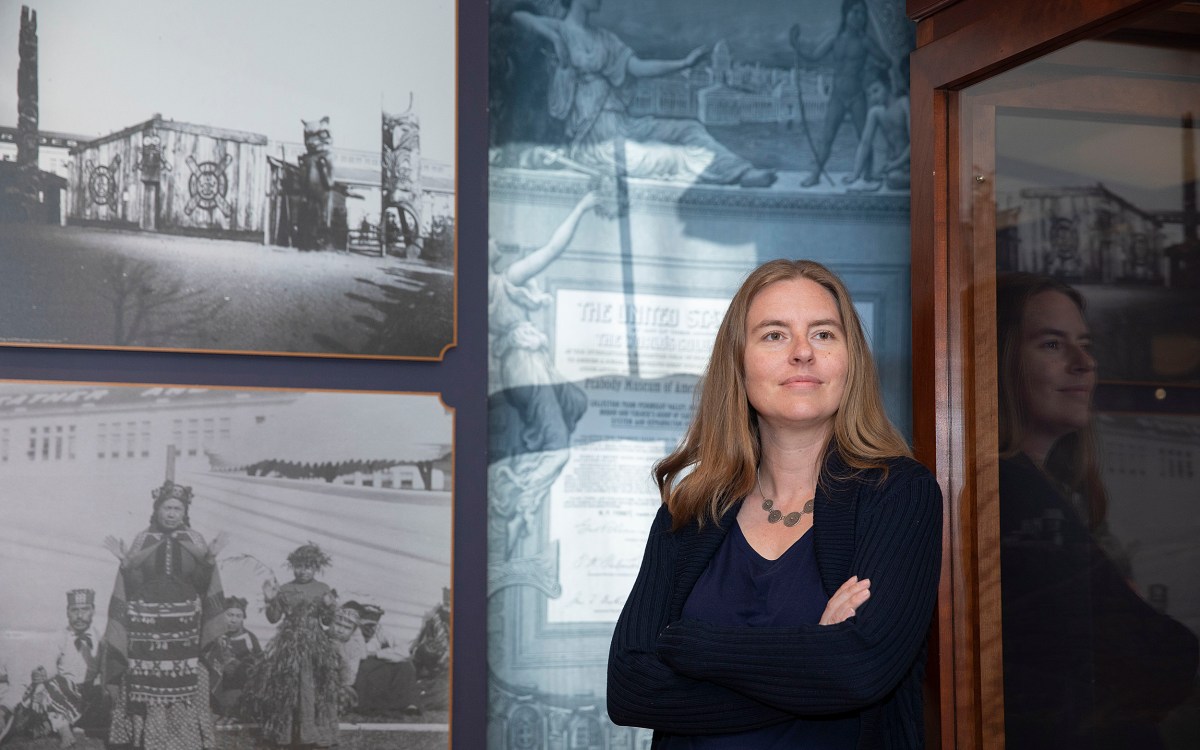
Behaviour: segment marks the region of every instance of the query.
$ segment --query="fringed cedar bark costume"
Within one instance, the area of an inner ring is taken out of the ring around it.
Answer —
[[[172,499],[189,505],[192,489],[168,482],[154,492],[156,512],[149,527],[137,535],[123,559],[110,603],[102,677],[105,684],[119,686],[108,742],[153,750],[191,750],[216,746],[212,714],[209,705],[210,671],[218,666],[219,638],[225,630],[224,602],[214,557],[202,536],[184,525],[172,528],[163,525],[156,514],[159,506]]]
[[[264,659],[253,669],[245,695],[266,737],[280,745],[313,745],[329,748],[337,743],[338,712],[342,659],[337,643],[328,632],[334,613],[336,595],[329,586],[310,577],[329,564],[330,560],[315,544],[307,544],[290,554],[287,562],[297,574],[296,580],[283,584],[273,593],[267,592],[267,619],[280,624],[277,634],[267,646]]]

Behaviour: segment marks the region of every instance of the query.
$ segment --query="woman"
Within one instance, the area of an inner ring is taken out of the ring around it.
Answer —
[[[1091,424],[1091,399],[1096,383],[1096,363],[1091,353],[1091,333],[1083,316],[1084,300],[1077,290],[1052,278],[1033,274],[1016,273],[1003,275],[997,281],[999,445],[1001,457],[1044,469],[1078,505],[1075,513],[1093,531],[1107,536],[1105,529],[1107,498],[1100,478]]]
[[[110,605],[103,673],[104,684],[117,688],[109,739],[110,744],[156,749],[186,750],[215,747],[214,725],[210,707],[210,678],[214,677],[220,662],[219,638],[225,632],[224,603],[215,558],[225,544],[220,534],[209,544],[190,527],[189,509],[193,496],[192,489],[168,480],[151,493],[154,500],[150,524],[128,545],[113,536],[106,537],[105,544],[121,563]]]
[[[280,624],[277,634],[267,646],[264,661],[252,672],[247,691],[252,695],[251,706],[267,737],[279,745],[313,745],[327,748],[337,744],[338,706],[341,682],[341,653],[327,631],[333,623],[337,594],[326,584],[315,579],[315,575],[331,564],[331,558],[312,542],[296,548],[286,559],[294,574],[294,581],[279,585],[272,579],[263,584],[267,621]]]
[[[1192,687],[1197,667],[1197,639],[1181,624],[1153,609],[1134,590],[1131,561],[1106,525],[1107,500],[1092,432],[1091,401],[1098,374],[1082,296],[1075,289],[1050,277],[1015,272],[997,280],[997,322],[999,401],[1001,578],[1006,737],[1010,746],[1025,748],[1163,747],[1157,724],[1169,709],[1183,701]]]
[[[777,179],[774,170],[758,169],[717,142],[697,120],[631,116],[621,90],[630,78],[661,76],[689,69],[708,51],[700,46],[679,60],[643,60],[610,31],[592,26],[591,15],[600,9],[601,0],[562,0],[566,13],[560,20],[519,10],[511,15],[515,22],[550,41],[559,60],[549,91],[549,112],[553,117],[565,120],[566,133],[571,139],[569,157],[586,167],[621,171],[630,176],[671,180],[679,179],[766,188]]]
[[[654,522],[639,574],[616,627],[609,660],[608,707],[614,722],[656,729],[656,748],[922,747],[923,722],[921,695],[925,644],[938,582],[942,528],[940,490],[929,472],[910,458],[906,443],[885,415],[870,352],[846,288],[831,271],[812,261],[772,260],[752,272],[733,298],[718,332],[693,421],[681,445],[654,468],[663,503]]]

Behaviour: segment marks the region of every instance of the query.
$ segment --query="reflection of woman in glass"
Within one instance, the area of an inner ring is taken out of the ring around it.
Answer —
[[[570,157],[586,166],[613,169],[621,159],[624,172],[630,176],[764,187],[773,183],[776,176],[773,170],[757,169],[716,141],[698,121],[692,119],[631,116],[621,90],[631,78],[664,76],[691,68],[708,52],[700,46],[678,60],[643,60],[609,30],[593,27],[590,16],[600,8],[601,0],[562,0],[567,12],[561,20],[520,10],[512,14],[513,20],[550,41],[559,60],[549,92],[549,109],[551,116],[565,120],[567,134],[571,139]],[[617,143],[624,139],[622,153],[617,153]]]
[[[120,560],[120,569],[110,605],[109,623],[104,639],[107,647],[103,675],[105,683],[117,688],[109,739],[112,745],[190,750],[217,746],[210,706],[210,672],[219,668],[220,638],[226,629],[223,598],[214,558],[224,544],[219,534],[209,544],[191,528],[188,511],[192,498],[191,488],[168,481],[152,492],[154,503],[149,527],[138,534],[129,546],[111,535],[104,545]]]
[[[1091,398],[1097,379],[1082,295],[1055,279],[1029,274],[1010,274],[997,280],[999,403],[1001,569],[1006,739],[1011,748],[1162,747],[1155,723],[1189,693],[1197,671],[1197,640],[1185,627],[1150,607],[1132,588],[1130,564],[1105,526],[1106,499],[1091,433]]]

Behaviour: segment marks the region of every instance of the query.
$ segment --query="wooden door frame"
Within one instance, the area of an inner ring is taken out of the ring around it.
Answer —
[[[967,750],[998,750],[1003,747],[1002,674],[986,665],[998,663],[1000,640],[998,550],[981,545],[980,519],[995,515],[986,498],[994,496],[996,477],[976,471],[971,458],[987,448],[989,407],[975,398],[995,378],[994,319],[976,315],[976,310],[994,310],[994,289],[974,286],[973,256],[965,251],[964,231],[976,232],[974,217],[965,231],[964,212],[976,210],[962,202],[960,135],[994,120],[994,112],[959,118],[959,90],[1064,46],[1121,28],[1138,16],[1174,4],[1172,0],[907,0],[907,14],[917,22],[917,48],[911,55],[911,197],[913,393],[914,448],[917,458],[934,470],[944,495],[943,559],[938,608],[932,640],[930,686],[937,699],[937,718],[928,745]],[[986,179],[971,191],[991,189]]]

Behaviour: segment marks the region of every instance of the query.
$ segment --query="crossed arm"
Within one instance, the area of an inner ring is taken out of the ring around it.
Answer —
[[[681,675],[658,656],[658,635],[668,625],[670,592],[673,578],[675,537],[670,533],[671,519],[664,505],[654,521],[641,566],[633,588],[616,626],[609,659],[607,700],[610,718],[617,724],[643,726],[678,734],[693,734],[717,730],[727,732],[749,730],[781,722],[789,718],[787,712],[770,707],[721,685]]]
[[[871,581],[871,598],[854,617],[835,624],[771,628],[717,626],[695,621],[666,622],[674,558],[669,516],[656,519],[641,572],[617,626],[610,656],[608,703],[613,721],[681,734],[743,731],[793,718],[859,710],[883,699],[907,675],[925,639],[935,598],[940,563],[941,495],[931,476],[893,483],[871,508],[860,511],[852,572]]]

